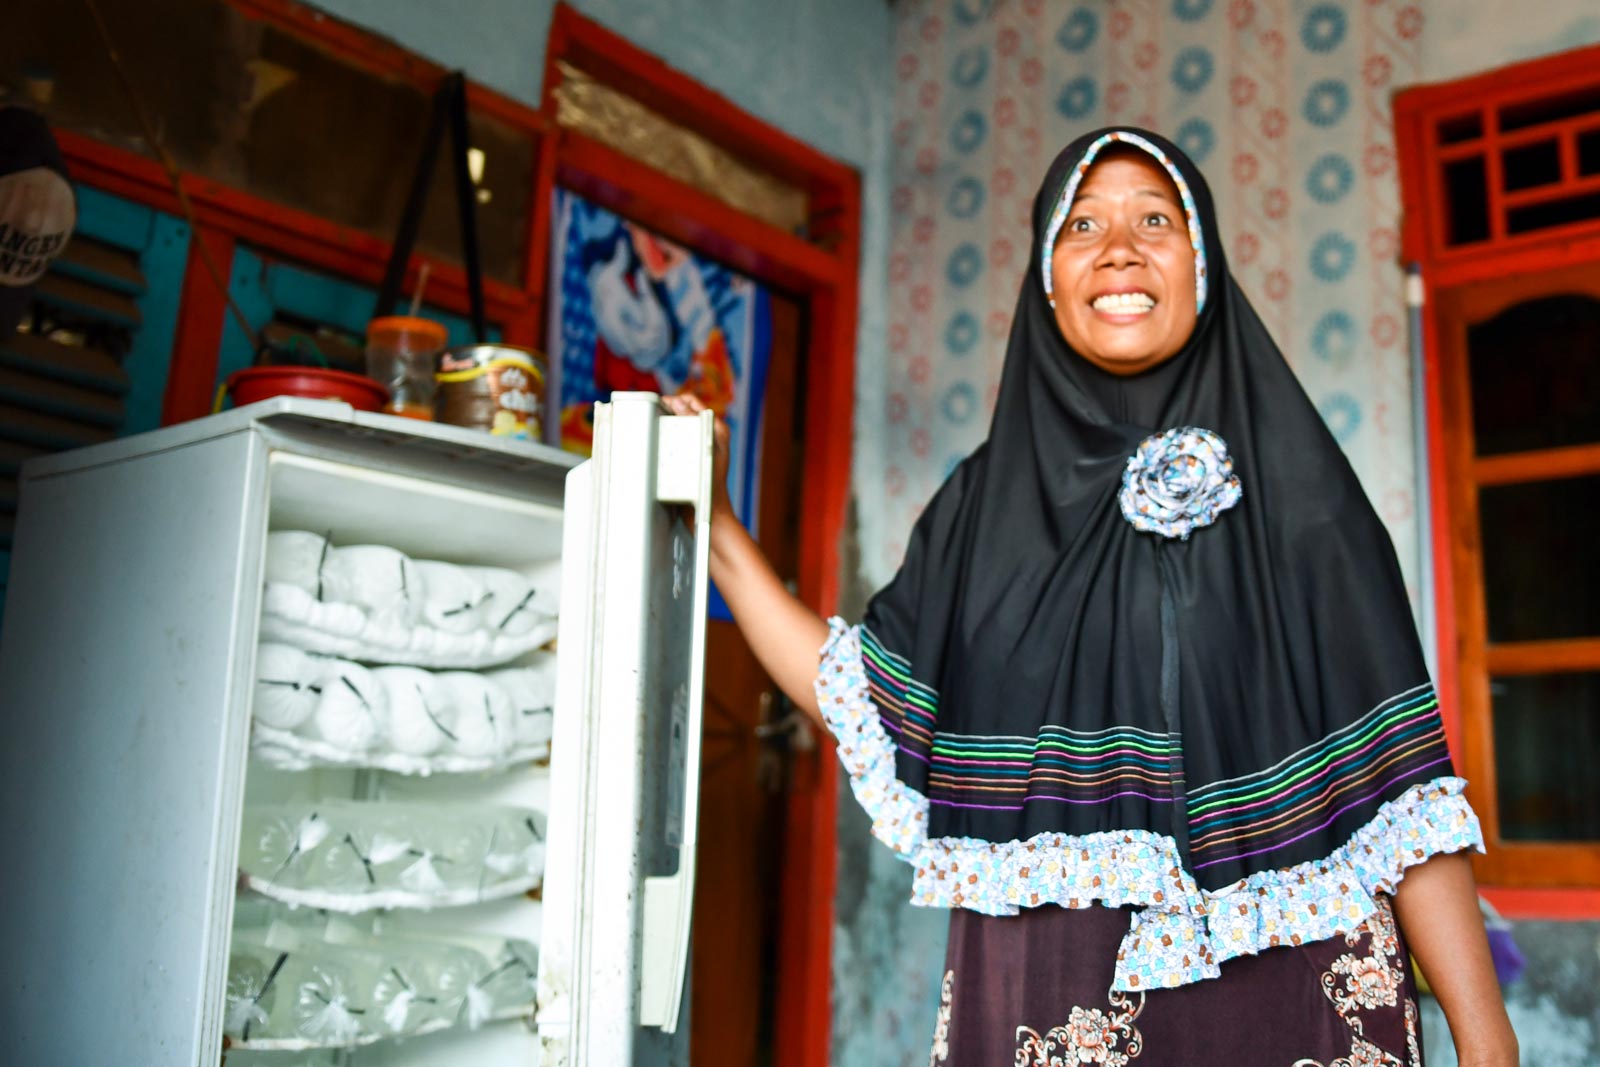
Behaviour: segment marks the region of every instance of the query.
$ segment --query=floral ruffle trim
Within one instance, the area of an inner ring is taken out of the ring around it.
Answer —
[[[816,691],[823,716],[838,739],[838,751],[856,797],[873,820],[873,833],[916,868],[912,902],[921,906],[960,907],[991,915],[1016,914],[1020,908],[1050,903],[1066,907],[1136,905],[1131,927],[1119,949],[1113,990],[1172,987],[1217,977],[1222,961],[1281,945],[1298,945],[1352,932],[1378,908],[1372,894],[1393,893],[1406,868],[1433,855],[1483,847],[1478,822],[1462,794],[1464,780],[1446,776],[1415,786],[1385,806],[1343,846],[1324,860],[1258,873],[1218,891],[1202,891],[1182,865],[1173,839],[1144,829],[1077,835],[1043,833],[1024,841],[993,842],[970,838],[927,838],[928,799],[896,778],[894,745],[871,702],[861,656],[859,630],[835,618],[823,650]]]
[[[823,649],[819,673],[814,686],[822,714],[837,739],[837,754],[847,771],[857,800],[873,819],[873,833],[901,857],[910,861],[912,853],[927,842],[928,799],[896,778],[894,741],[890,738],[870,700],[862,655],[859,627],[849,626],[835,617],[830,620],[830,636]]]
[[[1220,962],[1279,946],[1304,944],[1354,932],[1378,907],[1374,894],[1392,894],[1407,868],[1434,855],[1484,848],[1478,821],[1462,793],[1466,782],[1457,777],[1443,777],[1414,786],[1387,804],[1342,847],[1323,860],[1257,873],[1223,889],[1202,892],[1203,910],[1197,912],[1138,910],[1120,949],[1112,988],[1126,990],[1178,985],[1217,976]]]
[[[999,843],[973,838],[928,838],[927,833],[928,799],[896,777],[895,747],[869,697],[858,629],[832,618],[815,688],[822,714],[837,739],[838,752],[858,801],[873,819],[873,834],[915,867],[913,904],[937,907],[961,907],[992,915],[1016,914],[1021,907],[1050,903],[1079,908],[1098,902],[1114,906],[1129,904],[1198,910],[1203,903],[1193,878],[1184,870],[1172,838],[1146,830],[1125,830],[1077,836],[1048,832],[1025,841]]]

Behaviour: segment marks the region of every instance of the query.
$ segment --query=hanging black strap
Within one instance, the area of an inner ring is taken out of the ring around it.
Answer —
[[[470,146],[468,122],[466,83],[463,74],[458,71],[447,77],[447,83],[451,83],[449,114],[453,136],[453,157],[462,255],[468,278],[471,317],[476,342],[480,344],[487,342],[483,301],[481,268],[476,221],[477,193],[470,174],[468,151]]]
[[[468,161],[469,138],[465,77],[459,70],[446,75],[434,95],[421,152],[375,306],[374,318],[392,314],[417,235],[446,125],[451,131],[453,168],[462,256],[467,274],[472,325],[477,343],[485,343],[486,335],[481,266],[476,223],[476,196]]]

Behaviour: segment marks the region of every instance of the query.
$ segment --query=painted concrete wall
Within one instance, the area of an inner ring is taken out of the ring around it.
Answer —
[[[873,109],[883,103],[890,20],[888,5],[879,0],[571,0],[569,5],[758,115],[824,151],[864,168],[872,155]],[[475,0],[460,7],[417,0],[318,0],[317,6],[345,19],[372,29],[444,65],[465,69],[474,79],[531,105],[537,105],[545,58],[546,37],[556,0]]]
[[[1427,26],[1423,38],[1421,82],[1428,83],[1446,81],[1519,61],[1563,51],[1600,41],[1600,6],[1592,0],[1543,0],[1530,4],[1513,4],[1498,0],[1430,0],[1425,5]]]

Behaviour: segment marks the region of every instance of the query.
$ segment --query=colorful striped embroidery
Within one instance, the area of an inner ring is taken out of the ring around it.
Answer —
[[[898,752],[928,765],[928,802],[933,805],[982,810],[1021,810],[1028,803],[1098,804],[1122,797],[1137,797],[1158,803],[1172,803],[1172,765],[1179,746],[1175,736],[1129,727],[1115,727],[1094,731],[1077,731],[1045,724],[1036,737],[1005,735],[967,735],[936,731],[938,696],[935,690],[911,677],[908,660],[888,651],[864,625],[859,631],[867,686],[885,730],[894,738]]]
[[[861,627],[862,657],[870,692],[881,711],[884,726],[906,753],[926,763],[937,714],[937,692],[912,678],[908,660],[888,651],[865,627]]]
[[[1259,871],[1217,891],[1201,890],[1183,866],[1173,838],[1145,830],[1120,830],[1078,835],[1042,832],[1026,840],[996,841],[927,835],[928,798],[896,777],[896,744],[869,689],[862,629],[832,618],[815,686],[822,714],[838,740],[837,753],[876,836],[914,867],[912,903],[924,906],[959,907],[993,915],[1016,914],[1020,908],[1051,903],[1067,908],[1133,905],[1131,928],[1118,950],[1113,989],[1125,991],[1175,986],[1216,977],[1223,961],[1283,944],[1301,944],[1350,932],[1376,909],[1375,894],[1392,894],[1406,869],[1432,855],[1483,847],[1477,820],[1462,795],[1464,781],[1447,775],[1417,784],[1387,803],[1323,860]],[[1210,784],[1213,796],[1291,769],[1300,759],[1295,757],[1256,776]],[[896,668],[907,678],[903,660],[881,653],[875,671]]]
[[[1172,759],[1179,745],[1172,736],[1123,727],[1084,732],[1046,725],[1036,738],[936,734],[933,741],[929,779],[930,803],[943,806],[995,810],[1021,810],[1026,803],[1041,801],[1091,805],[1130,795],[1165,804],[1172,801]]]
[[[1381,704],[1355,722],[1262,771],[1190,789],[1187,800],[1193,870],[1282,849],[1329,826],[1344,812],[1372,801],[1397,784],[1416,779],[1420,772],[1450,762],[1432,686],[1424,683]]]

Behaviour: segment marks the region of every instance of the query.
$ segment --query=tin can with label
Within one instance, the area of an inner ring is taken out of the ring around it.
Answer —
[[[535,350],[502,344],[481,344],[448,349],[440,357],[436,376],[435,417],[437,421],[481,430],[500,436],[537,441],[542,440],[546,370],[545,356]]]

